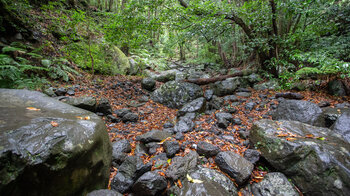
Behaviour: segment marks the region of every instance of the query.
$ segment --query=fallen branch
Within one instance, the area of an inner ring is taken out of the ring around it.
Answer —
[[[212,78],[205,78],[193,79],[183,80],[186,82],[193,83],[199,85],[204,85],[212,83],[219,81],[225,80],[225,79],[233,77],[242,76],[244,75],[242,71],[238,72],[233,74],[220,76]]]

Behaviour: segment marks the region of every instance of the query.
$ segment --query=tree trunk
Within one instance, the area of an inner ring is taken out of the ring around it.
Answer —
[[[185,51],[184,44],[186,43],[182,42],[180,44],[179,42],[180,52],[180,59],[181,61],[185,61],[186,60]]]
[[[109,0],[109,6],[108,11],[111,12],[113,7],[113,0]]]

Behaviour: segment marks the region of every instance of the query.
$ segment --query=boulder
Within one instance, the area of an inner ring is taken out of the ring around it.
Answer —
[[[211,85],[211,89],[213,89],[215,95],[220,96],[230,95],[233,94],[236,89],[240,86],[242,78],[238,77],[232,77],[234,78],[229,78],[222,81],[215,82],[215,83]]]
[[[224,103],[224,99],[221,98],[214,95],[210,101],[208,102],[207,103],[206,109],[209,110],[217,110],[221,108]]]
[[[261,151],[262,155],[274,168],[288,176],[301,191],[306,195],[347,195],[350,190],[350,158],[349,154],[350,144],[344,141],[340,135],[327,128],[316,127],[296,121],[275,121],[265,119],[254,122],[251,132],[250,137],[251,142]],[[297,136],[295,139],[290,139],[291,134]],[[280,136],[287,133],[285,138]]]
[[[182,116],[186,114],[187,113],[200,113],[204,112],[206,107],[206,103],[205,98],[201,97],[202,98],[198,98],[184,105],[178,112],[178,116]]]
[[[96,190],[91,192],[86,195],[87,196],[124,196],[120,193],[112,190],[104,189],[99,189],[101,190]]]
[[[244,158],[251,162],[251,163],[255,164],[260,158],[261,153],[259,151],[252,149],[247,149],[244,153]]]
[[[217,120],[218,127],[225,129],[229,126],[229,124],[233,122],[233,119],[232,114],[228,113],[216,113],[215,116]]]
[[[55,93],[58,97],[59,96],[65,96],[66,92],[67,94],[67,89],[63,87],[59,88],[55,91]]]
[[[147,76],[157,81],[161,82],[165,82],[174,81],[176,79],[177,75],[181,73],[181,72],[175,69],[170,70],[164,71],[163,71],[158,74],[153,72],[149,70],[145,70]]]
[[[338,118],[332,127],[332,130],[336,133],[342,136],[346,142],[350,143],[350,111],[346,111]]]
[[[167,177],[168,177],[174,181],[184,178],[186,174],[190,172],[196,168],[199,155],[194,151],[190,151],[188,154],[183,157],[177,156],[173,158],[171,163],[169,167],[167,168],[166,173]]]
[[[99,112],[105,115],[113,114],[112,113],[112,109],[110,104],[108,100],[109,99],[101,98],[98,102],[98,103],[96,107],[96,112]]]
[[[96,110],[96,108],[97,102],[95,97],[90,97],[84,96],[82,97],[66,97],[60,100],[61,101],[70,105],[83,109],[93,112],[97,111]]]
[[[136,195],[145,196],[153,196],[159,194],[167,188],[167,182],[165,178],[166,177],[161,176],[157,171],[151,171],[144,174],[137,180],[133,186],[132,190]]]
[[[150,78],[145,78],[143,79],[142,79],[141,83],[141,87],[146,90],[151,91],[155,90],[156,85],[156,81],[154,79]]]
[[[346,96],[346,90],[344,85],[342,81],[340,80],[334,80],[328,83],[328,93],[331,95],[342,96]]]
[[[167,132],[158,130],[152,130],[142,135],[136,137],[136,140],[145,143],[155,142],[159,142],[171,136],[172,135]]]
[[[108,181],[112,150],[105,124],[99,117],[92,113],[69,105],[50,98],[39,92],[24,90],[18,90],[0,89],[0,117],[1,121],[0,126],[0,166],[1,170],[0,181],[0,195],[53,195],[83,195],[93,190],[97,189],[106,188]],[[76,116],[89,117],[89,120],[82,120]]]
[[[179,132],[184,133],[191,132],[195,126],[194,122],[189,118],[181,118],[176,124],[174,128],[174,130],[177,134]]]
[[[180,147],[179,142],[175,141],[167,141],[163,143],[163,147],[165,152],[166,152],[167,157],[170,158],[174,157],[176,153],[178,153],[180,151]]]
[[[119,140],[121,141],[117,141],[112,144],[112,150],[113,148],[112,155],[112,159],[113,163],[118,164],[120,164],[125,161],[126,157],[127,157],[127,153],[130,153],[131,151],[131,146],[129,141],[127,140]]]
[[[316,123],[314,124],[318,126],[330,128],[337,120],[342,114],[346,112],[350,112],[350,109],[346,108],[337,108],[325,107],[327,108],[322,108],[322,113],[318,118]]]
[[[197,146],[197,152],[199,155],[203,155],[208,158],[214,156],[215,156],[220,152],[220,148],[209,143],[208,142],[200,141]]]
[[[265,83],[255,84],[253,88],[256,90],[264,90],[268,89],[270,90],[274,90],[279,88],[279,86],[278,82],[274,80],[269,80],[271,81],[263,82]]]
[[[254,166],[253,164],[244,158],[237,154],[233,152],[225,151],[226,152],[222,152],[218,153],[215,159],[215,163],[217,164],[221,171],[225,172],[226,173],[231,177],[236,180],[237,184],[241,185],[246,181],[248,180],[253,170]]]
[[[212,98],[214,94],[214,91],[210,89],[206,90],[204,94],[204,98],[208,101],[210,101]]]
[[[130,109],[124,108],[123,109],[115,110],[114,112],[118,117],[123,118],[124,116],[125,115],[132,112]]]
[[[182,189],[177,188],[173,188],[173,190],[169,190],[170,194],[181,196],[190,196],[194,195],[199,196],[221,196],[234,195],[238,195],[237,189],[233,182],[227,177],[223,174],[213,169],[206,168],[201,166],[199,169],[193,172],[188,175],[193,179],[203,181],[200,183],[193,183],[187,180],[182,181],[183,185]]]
[[[298,121],[309,124],[313,125],[317,120],[321,114],[322,112],[321,108],[320,108],[315,104],[314,103],[300,100],[282,100],[279,104],[275,112],[272,116],[274,120],[291,120]]]
[[[123,114],[122,120],[124,123],[127,122],[137,122],[139,118],[139,116],[137,114],[133,113],[129,112],[131,113],[128,113],[124,115]]]
[[[111,56],[114,61],[110,66],[109,69],[109,75],[115,75],[119,73],[124,74],[130,73],[131,66],[128,58],[118,47],[114,46],[113,45],[109,51],[109,49],[105,50],[111,53]]]
[[[277,196],[275,195],[284,196],[299,196],[299,194],[288,180],[284,174],[277,172],[272,172],[265,175],[263,180],[261,182],[253,184],[252,187],[252,192],[254,196]]]
[[[200,86],[190,83],[174,81],[172,81],[164,84],[159,88],[152,93],[151,98],[153,100],[156,102],[163,104],[171,108],[175,108],[178,109],[185,105],[185,104],[190,102],[198,98],[203,96],[203,92]]]

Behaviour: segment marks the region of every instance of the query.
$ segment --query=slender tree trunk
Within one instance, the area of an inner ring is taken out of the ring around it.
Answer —
[[[181,42],[180,44],[179,42],[180,52],[180,59],[181,61],[185,61],[186,59],[185,53],[185,49],[184,46],[185,42]]]
[[[113,7],[113,0],[109,0],[109,6],[108,11],[111,12]]]

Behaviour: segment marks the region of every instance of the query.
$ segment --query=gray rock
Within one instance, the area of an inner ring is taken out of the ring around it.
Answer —
[[[113,163],[120,164],[125,161],[126,157],[127,157],[127,153],[130,153],[131,151],[131,146],[129,141],[127,140],[119,140],[121,141],[117,141],[112,144],[113,151],[112,152],[112,159]]]
[[[115,190],[121,193],[124,193],[130,190],[135,181],[136,175],[136,157],[127,157],[126,159],[121,165],[118,169],[118,172],[116,176],[112,179],[111,184],[111,189],[114,190]]]
[[[97,106],[96,107],[96,112],[99,112],[104,114],[105,115],[113,114],[112,113],[112,109],[110,104],[108,100],[109,99],[101,98],[98,102]]]
[[[350,145],[344,141],[342,137],[331,130],[326,128],[316,127],[296,121],[287,121],[281,120],[277,122],[270,120],[265,119],[254,122],[251,132],[250,137],[251,142],[261,151],[262,155],[273,167],[287,175],[305,195],[346,195],[350,190],[350,173],[348,168],[350,168],[350,158],[349,153]],[[295,140],[289,140],[285,137],[277,137],[281,131],[285,133],[294,134],[302,137]],[[311,134],[315,138],[306,138],[306,136]]]
[[[124,196],[120,193],[112,190],[104,189],[99,189],[101,190],[96,190],[91,192],[86,195],[87,196]]]
[[[178,116],[182,116],[186,114],[187,113],[200,113],[204,112],[206,107],[206,103],[205,98],[201,97],[202,98],[198,98],[184,105],[178,112]]]
[[[214,93],[213,90],[209,89],[210,90],[206,90],[204,94],[204,98],[208,101],[210,101],[212,98]]]
[[[244,97],[250,97],[252,94],[248,92],[238,92],[234,94],[237,96]]]
[[[156,102],[163,104],[171,108],[176,108],[178,109],[195,99],[203,96],[203,92],[200,86],[199,86],[195,84],[183,82],[172,81],[164,84],[158,89],[153,92],[150,98]]]
[[[260,159],[260,155],[261,153],[259,151],[251,149],[247,149],[244,153],[244,158],[248,160],[249,161],[254,164]]]
[[[167,141],[163,143],[163,147],[165,152],[166,152],[167,157],[170,158],[174,157],[176,153],[178,153],[180,151],[180,147],[179,142],[175,141]]]
[[[150,78],[144,78],[141,82],[141,87],[146,90],[151,91],[155,90],[156,85],[156,81],[154,79]]]
[[[215,116],[217,120],[217,123],[220,128],[226,129],[229,125],[229,124],[233,122],[233,118],[231,114],[229,113],[216,113]]]
[[[162,131],[158,130],[152,130],[142,135],[136,137],[136,140],[140,141],[144,143],[157,142],[159,142],[171,136],[172,135],[167,132]]]
[[[175,136],[175,139],[178,140],[183,140],[184,138],[184,136],[182,132],[177,132]]]
[[[276,93],[275,98],[279,98],[282,97],[288,99],[293,99],[300,100],[304,98],[304,96],[299,93],[287,92],[283,93]]]
[[[18,90],[0,89],[0,117],[1,121],[0,126],[0,166],[1,170],[0,181],[0,195],[50,195],[54,193],[56,195],[83,195],[95,189],[107,187],[112,150],[105,124],[99,117],[92,113],[69,105],[48,97],[39,92],[24,90]],[[78,116],[89,116],[90,120],[82,120],[75,117]],[[34,111],[26,109],[28,107],[33,107],[41,110]],[[54,125],[52,122],[56,122],[58,126]]]
[[[164,122],[163,128],[167,129],[168,128],[172,128],[175,126],[170,122],[166,122],[165,124]]]
[[[325,127],[329,128],[330,127],[334,124],[341,115],[346,112],[350,112],[350,109],[346,108],[339,108],[341,109],[336,108],[326,107],[327,108],[322,108],[322,113],[314,124],[318,126]]]
[[[122,120],[125,124],[125,122],[137,122],[139,118],[139,116],[137,114],[133,113],[129,113],[125,114],[122,118]]]
[[[121,118],[125,115],[132,112],[130,109],[124,108],[122,109],[120,109],[113,112],[117,115],[117,116]]]
[[[228,95],[222,98],[226,101],[233,101],[231,102],[239,101],[239,98],[234,95]]]
[[[226,173],[231,177],[236,180],[237,184],[241,185],[247,180],[248,180],[254,167],[253,164],[239,155],[233,152],[229,152],[227,151],[225,152],[221,152],[216,156],[215,161],[218,166],[222,171]]]
[[[207,105],[206,109],[209,110],[217,110],[221,108],[224,103],[224,100],[221,98],[214,95],[212,98],[212,101],[211,99],[208,103],[207,101]]]
[[[274,90],[279,88],[279,86],[278,82],[274,80],[270,80],[270,81],[259,84],[255,84],[253,88],[256,90],[264,90],[268,89],[270,90]]]
[[[254,108],[257,104],[254,102],[248,102],[247,104],[246,102],[245,109],[246,109],[250,111],[254,109]]]
[[[68,87],[67,94],[70,96],[74,96],[75,95],[75,91],[74,88],[70,87],[69,89]]]
[[[278,172],[273,172],[265,175],[263,180],[261,182],[253,184],[252,187],[252,192],[254,196],[275,196],[277,195],[282,196],[299,196],[299,193],[295,190],[293,186],[283,174]]]
[[[52,87],[48,88],[47,88],[43,90],[43,94],[44,93],[49,96],[52,97],[56,97],[57,96],[54,91]]]
[[[209,143],[202,141],[200,141],[197,146],[197,152],[199,155],[203,155],[208,158],[214,156],[215,156],[220,152],[220,148]]]
[[[238,193],[237,189],[232,181],[227,177],[223,174],[215,170],[207,168],[201,167],[197,170],[189,174],[193,179],[200,180],[203,182],[201,183],[192,183],[187,180],[183,180],[183,188],[179,189],[180,188],[174,188],[168,192],[171,194],[179,196],[190,196],[194,195],[199,196],[218,196],[237,195]]]
[[[344,112],[336,121],[332,127],[332,130],[336,133],[342,136],[346,142],[350,143],[350,111],[346,111],[348,112]]]
[[[211,89],[213,89],[215,95],[219,96],[223,96],[233,94],[235,90],[236,90],[238,86],[240,86],[242,78],[236,77],[232,78],[229,78],[223,81],[218,81],[211,85]]]
[[[318,119],[322,112],[321,108],[320,108],[315,104],[310,102],[298,100],[282,100],[279,104],[274,114],[273,115],[273,119],[276,120],[294,120],[313,125],[317,120]]]
[[[328,93],[331,95],[342,96],[346,96],[346,92],[345,87],[342,81],[340,80],[334,80],[328,83]]]
[[[67,89],[62,87],[60,88],[58,88],[55,92],[56,95],[59,96],[65,96],[66,92],[67,94]]]
[[[193,129],[195,126],[194,122],[191,119],[187,118],[181,118],[176,124],[174,128],[174,129],[176,133],[178,132],[185,133],[193,131]]]
[[[168,177],[174,181],[184,178],[186,175],[188,173],[192,171],[196,168],[199,155],[194,151],[190,151],[188,154],[183,157],[181,157],[177,156],[172,159],[171,165],[167,168],[166,173],[167,177]]]
[[[252,85],[261,81],[262,81],[262,79],[258,74],[255,73],[251,74],[248,76],[247,75],[249,83]]]
[[[61,101],[70,105],[83,109],[93,112],[97,111],[96,110],[96,105],[97,103],[96,98],[92,97],[88,97],[82,96],[84,97],[77,97],[79,98],[71,97],[66,97],[63,99]]]
[[[135,183],[133,186],[132,190],[136,195],[145,196],[153,196],[159,194],[166,189],[167,185],[167,181],[166,180],[163,176],[159,175],[157,171],[150,171],[141,176]]]

